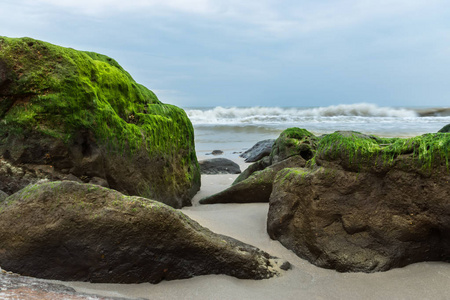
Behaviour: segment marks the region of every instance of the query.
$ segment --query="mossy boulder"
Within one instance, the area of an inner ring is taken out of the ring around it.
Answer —
[[[50,166],[54,169],[45,176],[51,179],[62,179],[70,175],[87,182],[96,177],[106,180],[110,187],[131,195],[139,195],[153,198],[175,207],[189,205],[191,198],[200,187],[200,175],[194,145],[192,124],[183,110],[172,105],[162,104],[150,90],[139,84],[114,60],[104,55],[61,47],[29,38],[16,39],[0,37],[0,155],[15,166],[21,166],[32,183],[35,178],[32,169],[38,165]]]
[[[382,139],[355,132],[337,132],[323,137],[317,145],[316,154],[308,164],[309,168],[289,168],[278,172],[273,184],[273,189],[270,200],[267,228],[269,235],[302,257],[319,266],[344,271],[359,271],[366,272],[383,271],[421,261],[450,261],[450,173],[449,169],[450,137],[445,133],[429,134],[407,139]]]
[[[302,129],[295,127],[289,128],[283,131],[273,144],[271,154],[270,152],[271,163],[276,163],[295,155],[300,155],[306,160],[311,159],[314,155],[314,151],[318,138],[311,133],[305,129]]]
[[[0,206],[0,265],[5,269],[19,274],[41,278],[62,280],[119,283],[159,282],[163,280],[171,280],[209,274],[224,274],[247,279],[265,279],[279,274],[282,263],[263,251],[228,237],[216,234],[201,226],[178,210],[159,202],[135,196],[126,196],[116,191],[95,185],[78,183],[69,181],[55,181],[28,186],[7,198]]]

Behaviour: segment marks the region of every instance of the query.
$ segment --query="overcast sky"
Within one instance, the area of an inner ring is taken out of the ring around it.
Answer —
[[[114,58],[140,83],[153,90],[163,102],[175,104],[185,108],[196,106],[321,106],[366,102],[386,106],[450,106],[450,1],[444,0],[246,0],[1,0],[0,5],[0,35],[12,37],[28,36],[63,46],[103,53]]]

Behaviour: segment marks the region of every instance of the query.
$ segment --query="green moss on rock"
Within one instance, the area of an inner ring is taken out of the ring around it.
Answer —
[[[163,161],[159,174],[164,178],[156,184],[139,184],[139,190],[144,191],[142,196],[154,196],[160,192],[153,192],[158,185],[174,186],[199,185],[200,180],[199,169],[195,153],[193,127],[185,112],[177,107],[161,103],[152,91],[134,81],[130,75],[113,59],[103,55],[91,52],[79,51],[28,38],[14,38],[0,37],[0,145],[8,145],[14,137],[25,138],[31,134],[60,140],[69,146],[77,142],[80,132],[91,132],[97,144],[103,149],[118,156],[130,157],[138,153],[145,153],[154,160]]]
[[[316,154],[313,160],[314,164],[318,158],[323,164],[326,161],[337,161],[341,165],[348,169],[359,171],[365,169],[374,169],[385,170],[395,165],[400,168],[413,168],[425,171],[430,171],[434,168],[438,168],[445,166],[448,171],[448,167],[450,152],[450,137],[445,133],[427,134],[411,138],[382,138],[366,135],[356,132],[336,132],[322,137],[318,144]]]

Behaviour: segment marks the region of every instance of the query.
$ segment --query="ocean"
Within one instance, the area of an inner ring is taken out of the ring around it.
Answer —
[[[194,125],[196,149],[199,156],[206,155],[214,150],[223,150],[225,155],[236,154],[252,146],[258,141],[266,139],[276,139],[283,130],[290,127],[298,127],[306,129],[316,135],[328,134],[340,130],[349,130],[384,137],[411,137],[429,133],[435,133],[450,122],[450,108],[413,108],[381,107],[374,104],[362,103],[347,105],[339,105],[324,107],[291,107],[287,108],[275,107],[218,107],[186,108],[185,110]]]

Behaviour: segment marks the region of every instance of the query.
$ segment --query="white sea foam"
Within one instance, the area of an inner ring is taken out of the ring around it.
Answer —
[[[306,120],[312,121],[319,118],[359,117],[378,118],[414,118],[418,116],[414,110],[386,107],[380,107],[374,104],[360,103],[361,104],[341,105],[313,108],[291,108],[269,107],[232,107],[228,108],[222,107],[218,107],[206,109],[190,109],[186,110],[189,117],[194,124],[238,124],[247,125],[256,124],[254,125],[273,123],[271,124],[304,122]]]

